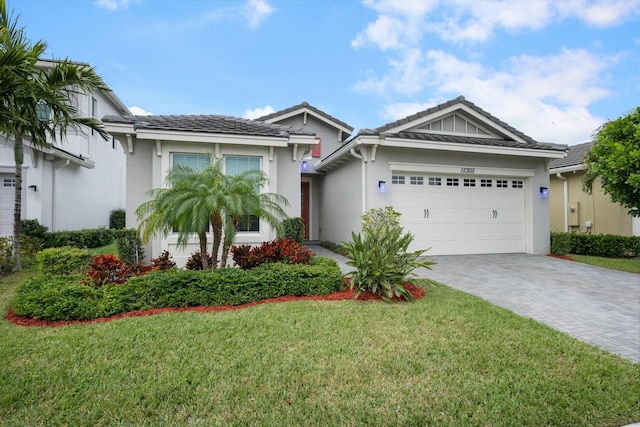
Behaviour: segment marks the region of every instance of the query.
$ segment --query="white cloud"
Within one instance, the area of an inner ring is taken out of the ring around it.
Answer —
[[[247,19],[249,28],[254,29],[258,27],[267,17],[276,10],[265,0],[248,0],[243,7],[242,11],[244,15]]]
[[[135,106],[130,106],[132,107],[128,107],[128,108],[134,116],[135,115],[153,115],[153,113],[147,111],[139,107]]]
[[[94,3],[97,7],[113,11],[121,9],[126,9],[130,3],[137,2],[140,0],[95,0]]]
[[[555,55],[537,57],[524,55],[510,58],[498,69],[484,67],[476,63],[463,60],[443,51],[431,50],[424,55],[420,75],[428,76],[429,92],[436,97],[424,103],[389,103],[380,114],[382,118],[392,121],[436,105],[444,100],[463,95],[470,101],[537,140],[573,144],[587,141],[594,130],[603,122],[602,118],[592,116],[587,108],[591,103],[608,95],[607,90],[600,85],[599,75],[610,64],[587,51],[566,49]],[[380,90],[395,91],[395,82],[403,77],[391,74],[376,81]]]
[[[382,50],[391,49],[400,49],[419,42],[428,33],[435,34],[444,40],[456,43],[467,42],[475,43],[488,41],[498,29],[513,32],[542,29],[556,21],[572,18],[577,18],[590,26],[605,27],[616,25],[633,15],[640,13],[640,0],[518,0],[486,0],[480,1],[458,0],[405,1],[393,0],[383,0],[377,1],[367,0],[362,3],[378,12],[378,17],[356,36],[352,43],[354,49],[373,44]]]
[[[600,0],[596,1],[578,0],[567,0],[557,3],[556,7],[562,16],[575,16],[589,25],[596,27],[607,27],[619,24],[630,16],[639,12],[640,0]]]
[[[251,119],[255,119],[275,112],[275,110],[270,105],[266,105],[266,106],[253,109],[248,109],[245,111],[244,118]]]

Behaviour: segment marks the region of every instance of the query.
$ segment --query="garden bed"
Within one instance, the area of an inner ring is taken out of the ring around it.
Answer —
[[[305,300],[324,301],[334,301],[351,299],[355,299],[359,301],[380,301],[381,297],[370,292],[363,292],[355,298],[356,289],[347,289],[330,294],[321,296],[316,295],[310,296],[283,296],[275,298],[270,298],[258,301],[240,305],[203,306],[193,307],[169,307],[144,310],[138,310],[106,317],[89,320],[59,321],[53,321],[36,319],[29,317],[17,315],[9,308],[5,317],[10,322],[22,326],[33,326],[40,327],[44,326],[53,327],[67,326],[68,325],[106,322],[129,317],[137,317],[146,316],[170,312],[218,312],[234,310],[251,307],[262,304]],[[404,287],[409,290],[414,299],[419,299],[424,297],[425,293],[423,289],[410,283],[405,283]],[[405,300],[398,297],[393,297],[394,302],[402,302]]]

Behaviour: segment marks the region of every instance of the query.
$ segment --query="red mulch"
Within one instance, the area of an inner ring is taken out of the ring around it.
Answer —
[[[326,301],[333,301],[351,299],[355,298],[355,289],[351,290],[348,289],[323,296],[305,296],[301,297],[289,296],[268,299],[236,306],[227,305],[221,306],[209,306],[166,308],[134,311],[92,320],[80,321],[56,321],[40,320],[17,315],[9,308],[5,317],[9,321],[19,326],[56,327],[74,324],[101,323],[123,318],[147,316],[167,312],[184,312],[188,311],[199,312],[219,312],[240,309],[268,303],[295,301],[303,300]],[[423,289],[407,282],[404,287],[410,291],[414,299],[419,299],[424,297],[425,293]],[[357,299],[359,301],[381,300],[380,296],[374,294],[370,292],[362,292]],[[403,302],[403,299],[396,297],[392,299],[397,302]]]
[[[549,253],[551,254],[547,254],[547,256],[556,258],[570,261],[574,261],[571,257],[567,256],[565,256],[553,254]]]

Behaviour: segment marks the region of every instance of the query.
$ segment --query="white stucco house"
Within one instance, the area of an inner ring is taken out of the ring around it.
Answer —
[[[87,127],[77,131],[70,129],[65,140],[43,148],[36,148],[25,139],[25,153],[23,171],[22,202],[22,219],[36,219],[51,231],[70,230],[108,226],[110,210],[125,207],[125,158],[121,145],[111,138],[107,141]],[[15,168],[12,138],[0,134],[0,236],[11,235],[13,230],[14,196],[15,186]],[[99,118],[110,114],[131,115],[129,111],[113,92],[103,93],[89,93],[77,96],[72,100],[82,116]],[[43,60],[37,65],[44,68],[51,67],[54,62]]]
[[[413,249],[431,248],[430,255],[524,252],[545,255],[549,250],[549,163],[566,155],[567,146],[536,141],[463,98],[459,97],[398,121],[373,129],[363,129],[353,137],[351,126],[305,103],[252,120],[220,116],[108,116],[103,118],[109,132],[121,142],[127,155],[127,226],[137,225],[134,211],[146,198],[145,194],[150,188],[160,187],[167,172],[174,164],[187,164],[201,167],[210,154],[224,159],[227,167],[239,168],[259,167],[271,177],[268,191],[284,195],[291,203],[287,214],[304,217],[307,240],[347,241],[351,239],[351,231],[359,231],[362,213],[369,209],[391,205],[402,214],[401,224],[415,235]],[[157,238],[150,243],[148,255],[155,256],[167,248],[180,263],[197,250],[197,242],[181,253],[175,250],[175,236]],[[261,224],[254,229],[239,232],[238,242],[257,243],[276,237]]]
[[[262,170],[270,179],[265,191],[279,194],[287,198],[291,205],[284,207],[288,216],[299,216],[301,211],[300,194],[301,175],[300,171],[302,160],[317,142],[312,132],[280,125],[219,115],[124,116],[110,115],[102,119],[107,129],[123,146],[127,159],[126,166],[127,182],[126,195],[127,227],[136,227],[138,223],[135,212],[138,206],[148,199],[147,192],[152,189],[162,187],[168,171],[175,165],[181,164],[199,170],[206,168],[214,158],[223,159],[226,172],[241,172],[252,169]],[[190,254],[200,250],[196,239],[184,250],[177,250],[177,234],[164,238],[160,236],[150,241],[145,250],[147,257],[156,257],[164,250],[168,250],[179,265],[184,265]],[[253,221],[237,233],[237,243],[256,244],[276,238],[275,232],[262,221]]]

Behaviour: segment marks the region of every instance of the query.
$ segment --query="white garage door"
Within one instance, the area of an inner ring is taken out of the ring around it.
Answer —
[[[15,181],[15,178],[9,174],[0,174],[0,236],[8,236],[13,234],[13,216]]]
[[[428,255],[502,253],[525,252],[524,203],[524,178],[508,177],[455,176],[451,175],[399,173],[394,172],[392,182],[392,198],[394,208],[402,214],[400,221],[405,230],[412,232],[415,236],[411,250],[431,248]]]

